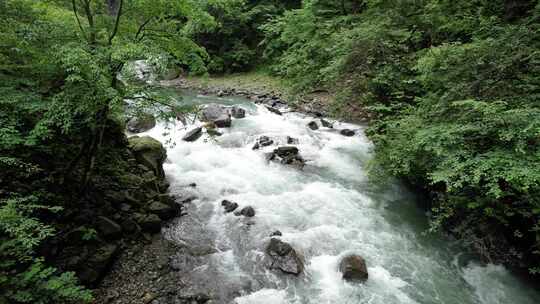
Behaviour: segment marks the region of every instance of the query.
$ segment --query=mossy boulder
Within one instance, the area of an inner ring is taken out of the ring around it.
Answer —
[[[128,139],[129,143],[129,147],[133,153],[138,162],[145,166],[149,169],[153,171],[158,178],[163,179],[165,176],[163,168],[163,164],[167,156],[166,150],[162,144],[157,140],[149,136],[145,136],[141,137],[137,136],[133,136]]]
[[[155,127],[156,123],[156,119],[155,118],[152,114],[144,113],[133,117],[128,120],[127,127],[128,131],[134,133],[139,133],[147,131]]]

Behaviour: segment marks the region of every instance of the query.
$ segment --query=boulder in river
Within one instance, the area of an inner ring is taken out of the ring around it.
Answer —
[[[255,212],[254,208],[250,206],[248,206],[241,209],[241,210],[236,212],[235,215],[237,216],[254,217],[256,213]]]
[[[330,122],[324,119],[320,119],[322,126],[328,128],[333,128],[333,124]]]
[[[347,129],[342,129],[344,130],[340,130],[340,134],[344,136],[351,137],[355,135],[355,132],[353,130]]]
[[[201,127],[197,127],[186,133],[186,134],[182,139],[183,141],[192,142],[196,141],[198,139],[202,136],[202,129]]]
[[[206,131],[209,136],[214,137],[218,137],[223,135],[223,134],[215,129],[207,129],[207,131]]]
[[[291,245],[276,238],[272,238],[266,249],[266,252],[270,260],[269,267],[271,269],[278,269],[285,273],[290,274],[299,275],[304,270],[304,265],[298,253],[293,249]]]
[[[282,232],[278,230],[277,230],[273,232],[272,232],[270,236],[272,237],[275,236],[282,236]]]
[[[259,148],[268,146],[273,144],[274,142],[273,140],[266,136],[261,136],[257,141],[255,144],[252,149],[255,150],[259,149]]]
[[[226,128],[231,127],[231,117],[227,108],[224,106],[217,104],[209,104],[204,107],[202,111],[201,120],[208,122],[212,122],[219,128]]]
[[[319,127],[316,121],[313,121],[309,122],[307,126],[312,130],[318,130],[319,128]]]
[[[287,144],[294,145],[294,144],[298,144],[299,142],[300,141],[296,138],[292,138],[294,137],[287,136]]]
[[[177,214],[178,209],[171,205],[156,201],[150,203],[148,207],[148,211],[151,213],[156,214],[159,218],[163,220],[167,220],[172,218],[176,216]]]
[[[166,150],[161,143],[157,140],[151,137],[147,136],[141,137],[137,136],[133,136],[128,139],[129,143],[129,147],[133,153],[139,163],[143,164],[144,166],[153,171],[158,178],[163,179],[165,175],[163,168],[163,164],[167,156]]]
[[[152,114],[144,113],[133,117],[129,119],[128,123],[127,124],[127,130],[130,132],[135,133],[139,133],[147,131],[155,127],[156,123],[156,119],[155,118]]]
[[[342,274],[344,280],[351,282],[355,282],[362,283],[366,282],[368,278],[368,273],[366,263],[362,257],[358,255],[351,255],[344,257],[341,261],[339,265],[339,269]]]
[[[246,115],[246,111],[242,108],[237,106],[233,106],[230,111],[231,115],[236,119],[240,119],[245,118]]]
[[[224,208],[226,213],[228,213],[232,212],[237,209],[239,205],[237,203],[226,200],[223,200],[221,204]]]
[[[269,111],[273,113],[278,115],[282,115],[282,112],[278,109],[271,106],[265,106]]]
[[[293,146],[282,146],[274,150],[272,155],[268,158],[269,160],[278,161],[282,164],[291,165],[297,166],[301,168],[305,165],[305,160],[300,156],[298,148]]]

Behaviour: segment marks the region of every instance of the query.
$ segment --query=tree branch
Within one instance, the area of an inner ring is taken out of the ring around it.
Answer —
[[[77,8],[75,0],[72,0],[72,7],[74,14],[76,18],[77,23],[80,29],[83,36],[84,36],[85,40],[88,39],[86,32],[82,26],[80,19],[77,12]]]
[[[83,9],[84,7],[85,12],[88,22],[90,30],[89,44],[94,45],[96,41],[96,34],[94,25],[94,21],[92,13],[90,4],[90,0],[83,0],[84,4]]]
[[[110,36],[108,42],[109,45],[111,45],[113,40],[115,37],[118,31],[119,26],[122,13],[123,5],[123,0],[120,0],[119,7],[117,11],[116,17],[115,24],[113,31]]]
[[[139,27],[135,36],[135,40],[140,41],[139,36],[143,31],[146,26],[147,25],[152,21],[154,17],[150,17],[149,19],[142,23]],[[144,35],[140,37],[142,38],[141,39],[145,36]]]

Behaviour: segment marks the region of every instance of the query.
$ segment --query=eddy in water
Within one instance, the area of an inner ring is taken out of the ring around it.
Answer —
[[[177,266],[186,276],[187,293],[202,295],[213,303],[253,304],[258,303],[355,303],[388,304],[393,303],[498,304],[527,304],[540,303],[540,295],[525,285],[502,267],[493,265],[481,266],[468,259],[459,249],[441,236],[422,234],[428,228],[424,213],[416,207],[413,196],[397,183],[377,185],[366,178],[366,165],[371,157],[371,144],[364,134],[362,126],[316,119],[297,113],[279,113],[274,109],[237,98],[188,96],[184,99],[195,104],[217,103],[225,106],[212,105],[194,124],[169,126],[162,124],[146,133],[164,142],[172,138],[175,143],[169,147],[165,169],[173,194],[189,195],[196,199],[185,205],[188,215],[179,219],[164,231],[166,237],[183,248],[176,259]],[[186,190],[186,185],[196,183],[197,187]]]

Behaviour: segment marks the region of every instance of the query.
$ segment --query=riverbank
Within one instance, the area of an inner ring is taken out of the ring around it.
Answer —
[[[366,123],[370,118],[369,113],[365,110],[358,107],[351,107],[346,110],[339,106],[335,94],[326,90],[317,90],[301,93],[295,92],[287,82],[281,79],[271,76],[264,72],[256,72],[218,76],[195,77],[191,76],[186,77],[182,76],[177,79],[159,82],[161,86],[179,88],[197,91],[204,95],[229,96],[242,96],[252,100],[257,103],[263,103],[271,105],[277,102],[288,105],[292,110],[301,112],[318,117],[329,117],[352,123]]]

